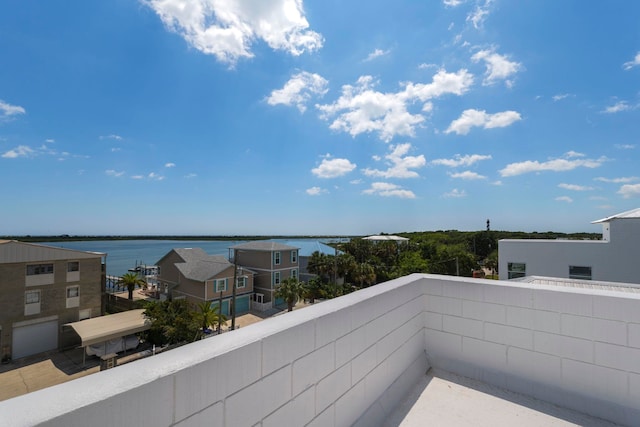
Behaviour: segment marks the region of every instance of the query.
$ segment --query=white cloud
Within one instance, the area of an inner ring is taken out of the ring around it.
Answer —
[[[444,5],[450,7],[455,7],[465,2],[467,0],[443,0]]]
[[[507,56],[496,53],[492,50],[481,50],[473,55],[471,59],[475,62],[484,61],[486,66],[485,77],[483,81],[483,85],[490,85],[495,83],[500,80],[504,80],[507,86],[512,87],[513,81],[509,79],[510,77],[523,69],[522,64],[514,61],[510,61]]]
[[[638,177],[632,176],[630,177],[610,178],[598,177],[593,180],[604,182],[607,183],[628,183],[638,181],[640,178]]]
[[[622,65],[625,70],[629,70],[634,67],[640,65],[640,52],[638,52],[632,61],[626,62]]]
[[[424,155],[414,156],[408,156],[406,155],[412,147],[410,143],[405,143],[390,147],[390,153],[385,156],[390,166],[387,170],[379,170],[366,168],[362,171],[365,175],[373,177],[392,178],[411,178],[418,177],[420,174],[410,169],[417,169],[426,165],[426,160]]]
[[[577,185],[573,184],[562,183],[557,186],[560,188],[573,191],[590,191],[595,189],[593,187]]]
[[[489,7],[492,1],[493,0],[486,0],[484,5],[477,5],[475,9],[467,16],[466,21],[471,22],[476,29],[481,28],[485,20],[489,14]]]
[[[570,203],[574,202],[573,201],[573,199],[567,196],[560,196],[555,198],[556,201],[560,201]]]
[[[248,1],[212,0],[146,0],[145,2],[157,13],[167,28],[183,37],[190,45],[204,53],[213,55],[220,61],[233,65],[241,58],[249,58],[254,56],[251,50],[252,44],[257,40],[262,40],[275,50],[282,50],[296,56],[308,51],[313,51],[322,47],[323,39],[320,34],[309,29],[309,24],[304,14],[302,0],[270,0]]]
[[[455,173],[449,173],[449,175],[453,178],[467,180],[481,180],[486,179],[486,177],[477,173],[470,171],[463,171],[465,172]]]
[[[515,111],[507,111],[491,114],[486,113],[486,111],[482,110],[469,109],[464,111],[459,118],[451,122],[450,126],[445,131],[446,134],[453,132],[460,135],[464,135],[468,134],[472,127],[482,127],[486,129],[503,127],[507,127],[517,121],[521,120],[521,114]]]
[[[2,154],[1,158],[9,158],[28,157],[34,155],[35,151],[28,146],[24,145],[19,146],[14,148]]]
[[[457,188],[447,193],[443,194],[443,197],[448,198],[460,198],[468,196],[465,190],[458,190]]]
[[[282,89],[274,90],[267,99],[268,105],[276,105],[280,104],[287,105],[296,105],[300,112],[306,111],[306,104],[313,95],[322,96],[328,92],[327,86],[329,82],[320,75],[304,71],[292,76]]]
[[[573,96],[572,95],[568,93],[564,93],[562,94],[558,94],[553,96],[552,99],[555,102],[562,100],[571,96]]]
[[[384,93],[373,90],[377,84],[371,76],[361,76],[355,86],[349,85],[343,85],[341,97],[332,104],[316,105],[321,113],[320,118],[329,120],[336,116],[330,124],[330,129],[347,132],[354,137],[362,133],[376,132],[381,140],[388,142],[396,136],[414,136],[416,127],[424,121],[425,117],[420,114],[412,114],[406,109],[417,101],[426,103],[432,99],[447,94],[463,95],[473,83],[473,76],[463,69],[455,73],[448,73],[444,70],[440,70],[434,75],[431,83],[426,84],[407,82],[401,91],[393,93]]]
[[[630,110],[634,108],[626,101],[620,101],[615,104],[607,107],[601,112],[611,114]]]
[[[154,172],[152,172],[148,174],[147,178],[150,180],[160,181],[164,180],[165,177]]]
[[[167,163],[164,165],[166,169],[167,168],[172,168],[176,166],[176,164],[171,162],[170,162],[168,163]]]
[[[117,152],[121,151],[121,148],[116,147],[112,147],[114,148],[111,148],[111,152]]]
[[[197,174],[194,173],[190,173],[186,175],[185,174],[184,178],[189,179],[191,179],[197,177]]]
[[[579,157],[577,158],[585,157],[585,154],[571,150],[567,152],[566,152],[564,156],[567,158],[574,158]]]
[[[596,168],[602,165],[607,160],[604,156],[598,159],[565,159],[567,158],[552,159],[545,162],[531,161],[512,163],[508,165],[503,169],[499,171],[502,177],[516,176],[523,174],[535,172],[550,171],[556,172],[573,170],[579,167]]]
[[[371,195],[378,195],[384,197],[393,197],[413,199],[417,196],[410,190],[406,190],[399,186],[394,184],[382,182],[374,182],[369,189],[365,190],[361,193]]]
[[[614,147],[618,149],[626,150],[635,149],[636,146],[632,144],[615,144]]]
[[[18,115],[25,114],[26,110],[23,107],[9,104],[2,100],[0,100],[0,120],[8,120]]]
[[[45,139],[45,143],[55,143],[55,139],[49,138],[47,139]]]
[[[470,166],[475,163],[483,160],[487,160],[492,159],[492,155],[478,155],[480,154],[466,155],[462,156],[458,154],[456,154],[453,159],[437,159],[430,162],[435,165],[442,165],[450,167],[466,166]]]
[[[354,163],[351,163],[348,159],[344,159],[340,158],[332,159],[325,158],[318,167],[311,170],[313,174],[320,178],[334,178],[342,176],[347,174],[356,168],[358,166]]]
[[[131,178],[136,180],[140,180],[144,179],[144,176],[142,175],[135,175],[131,176]]]
[[[116,177],[120,177],[124,175],[126,173],[123,171],[118,171],[110,169],[105,171],[106,175]]]
[[[120,135],[114,134],[111,134],[109,135],[100,136],[99,139],[102,140],[109,139],[113,140],[117,140],[119,141],[123,139]]]
[[[306,193],[311,196],[316,196],[320,195],[324,193],[328,193],[328,190],[320,188],[321,187],[311,187],[306,190]]]
[[[625,198],[640,197],[640,184],[626,184],[622,186],[621,187],[617,193],[621,195]]]
[[[370,53],[364,61],[367,62],[379,57],[387,55],[390,53],[390,50],[386,50],[376,49],[374,51]]]

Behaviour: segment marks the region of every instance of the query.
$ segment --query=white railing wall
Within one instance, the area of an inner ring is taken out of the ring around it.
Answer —
[[[0,402],[0,425],[93,426],[122,425],[151,426],[321,426],[379,426],[430,366],[471,377],[622,424],[637,425],[640,421],[640,298],[639,294],[577,289],[453,277],[415,274],[254,324],[247,327],[70,382]]]

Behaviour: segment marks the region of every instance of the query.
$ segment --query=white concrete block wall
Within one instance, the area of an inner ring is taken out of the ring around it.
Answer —
[[[135,425],[140,426],[263,426],[289,425],[346,426],[358,423],[375,413],[379,424],[427,369],[424,338],[424,315],[425,301],[419,281],[410,276],[380,285],[334,300],[272,318],[236,331],[195,343],[106,371],[0,403],[0,425],[87,426]]]
[[[620,293],[598,290],[585,290],[548,286],[440,277],[436,280],[441,286],[434,285],[432,275],[423,279],[426,302],[425,335],[427,358],[431,366],[467,376],[626,425],[640,425],[640,295],[635,293]]]

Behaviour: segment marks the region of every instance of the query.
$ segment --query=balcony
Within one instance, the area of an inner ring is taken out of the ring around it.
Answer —
[[[431,369],[523,396],[624,425],[638,425],[640,413],[640,293],[414,274],[255,324],[239,330],[0,403],[0,424],[61,426],[88,425],[187,426],[210,425],[240,426],[305,425],[316,426],[383,425],[388,418],[393,419]]]

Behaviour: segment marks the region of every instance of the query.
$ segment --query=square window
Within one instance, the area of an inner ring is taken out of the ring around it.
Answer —
[[[238,279],[236,281],[236,288],[240,289],[245,287],[246,285],[247,287],[247,278],[243,276],[244,277],[238,277]]]
[[[227,290],[227,279],[217,279],[216,282],[216,292],[223,292]]]
[[[516,278],[525,277],[526,275],[526,264],[524,263],[510,263],[512,262],[508,263],[508,279],[512,279]]]
[[[79,262],[75,261],[71,262],[68,262],[67,268],[67,272],[75,272],[79,271]]]
[[[40,292],[41,291],[38,290],[34,291],[27,291],[25,294],[25,304],[39,304],[40,302]]]
[[[75,298],[79,297],[79,286],[73,286],[71,287],[66,288],[67,298]]]

